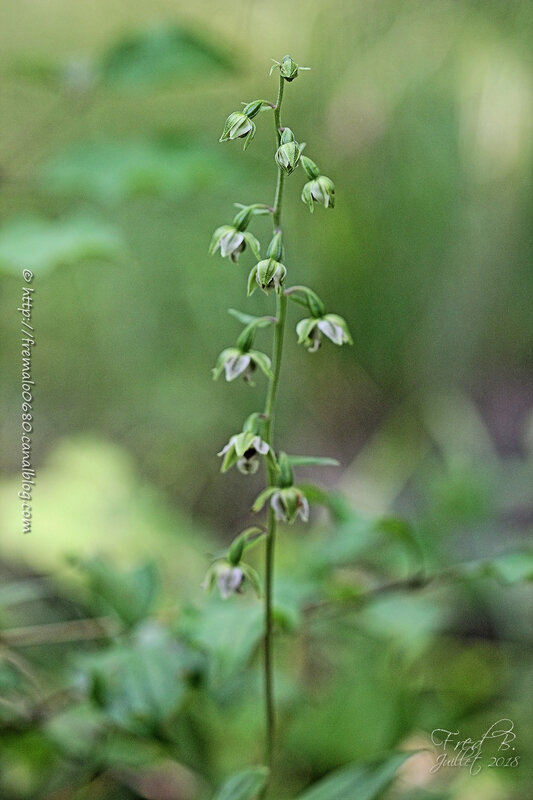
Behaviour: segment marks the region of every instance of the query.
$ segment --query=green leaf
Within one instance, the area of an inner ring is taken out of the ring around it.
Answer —
[[[0,229],[0,269],[19,274],[23,267],[38,273],[42,273],[63,265],[74,265],[88,260],[109,261],[116,261],[123,251],[124,245],[118,230],[112,225],[84,217],[68,217],[50,221],[37,218],[13,219]]]
[[[217,71],[231,69],[231,63],[228,57],[205,39],[196,34],[173,25],[158,25],[118,42],[107,51],[101,60],[100,70],[103,81],[111,86],[135,89],[170,83],[179,79],[203,77]]]
[[[253,800],[264,787],[268,778],[269,770],[265,767],[252,767],[243,770],[235,774],[228,779],[218,791],[213,800]]]
[[[246,325],[252,322],[262,319],[261,317],[256,316],[245,313],[232,308],[228,309],[228,313],[237,319],[237,320]]]
[[[288,456],[288,460],[292,466],[340,466],[339,462],[335,459],[327,457],[296,456]]]
[[[450,572],[471,577],[490,577],[494,578],[504,585],[513,585],[533,581],[533,549],[524,549],[512,551],[490,559],[479,559],[450,567]]]
[[[259,644],[263,634],[263,611],[260,604],[255,601],[248,603],[247,598],[235,598],[235,602],[227,602],[213,594],[202,608],[188,607],[184,608],[180,623],[180,630],[184,638],[194,647],[206,653],[208,657],[208,676],[212,686],[217,687],[231,679],[244,668]]]
[[[377,531],[382,533],[398,541],[402,544],[412,557],[413,565],[413,569],[419,569],[423,566],[424,560],[424,556],[422,548],[414,533],[412,526],[406,520],[399,518],[386,517],[377,521],[376,526]]]
[[[41,180],[45,189],[50,192],[86,197],[107,203],[117,203],[131,197],[144,196],[157,196],[167,198],[183,198],[195,191],[203,190],[219,183],[225,172],[225,162],[213,150],[184,146],[175,142],[163,142],[138,139],[90,142],[78,144],[57,156],[44,167],[41,173]]]
[[[152,623],[142,627],[131,644],[117,645],[101,653],[89,656],[82,660],[91,682],[93,699],[114,724],[124,729],[141,735],[153,732],[154,727],[173,716],[182,704],[187,690],[183,674],[189,666],[187,652],[161,627]]]
[[[142,565],[135,569],[128,572],[116,569],[107,561],[98,558],[80,565],[88,576],[91,589],[99,597],[128,625],[136,624],[147,615],[152,605],[156,591],[157,577],[155,566],[150,563]]]
[[[380,761],[349,766],[336,771],[302,794],[298,796],[297,800],[376,800],[392,782],[399,768],[413,753],[395,753]]]

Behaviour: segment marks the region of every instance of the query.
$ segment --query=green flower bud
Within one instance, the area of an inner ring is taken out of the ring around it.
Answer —
[[[283,58],[281,63],[274,60],[274,64],[270,71],[270,75],[275,69],[279,68],[281,76],[287,81],[290,82],[294,80],[298,75],[299,70],[309,70],[309,67],[300,67],[289,55],[285,55]]]
[[[294,481],[291,463],[286,453],[280,452],[278,457],[279,473],[279,477],[278,481],[281,488],[286,488],[292,486]]]
[[[301,164],[310,180],[313,180],[319,177],[320,172],[316,164],[309,157],[302,155],[301,158]]]
[[[335,204],[335,187],[333,182],[326,176],[320,175],[319,177],[306,183],[303,188],[301,198],[303,202],[307,204],[312,213],[314,209],[314,203],[320,203],[327,208],[329,207],[333,208]]]
[[[245,104],[244,103],[243,112],[249,119],[253,119],[262,109],[271,109],[272,105],[269,101],[263,100],[254,100],[249,103]]]
[[[234,112],[227,118],[224,129],[219,141],[222,142],[239,138],[245,138],[244,150],[246,150],[256,133],[256,128],[255,124],[248,115],[242,112]]]
[[[250,273],[249,280],[248,294],[251,294],[255,288],[253,285],[253,279],[262,290],[267,293],[274,288],[277,292],[282,285],[287,271],[285,266],[273,258],[269,258],[259,262]]]
[[[282,258],[283,254],[282,237],[281,231],[277,231],[274,235],[268,247],[266,254],[267,258],[272,258],[279,262]]]
[[[275,159],[277,163],[287,174],[291,174],[298,165],[303,148],[303,145],[298,144],[295,140],[291,129],[284,129],[281,135],[281,143],[276,152]]]

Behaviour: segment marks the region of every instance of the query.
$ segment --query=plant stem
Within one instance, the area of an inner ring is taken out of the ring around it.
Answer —
[[[275,743],[275,712],[273,682],[273,631],[272,608],[273,580],[276,528],[276,518],[273,510],[269,505],[265,565],[265,587],[264,680],[265,702],[265,764],[272,770]],[[274,334],[272,368],[273,376],[269,384],[264,413],[265,419],[264,439],[273,448],[274,413],[281,366],[287,303],[287,299],[282,290],[277,293],[276,313],[277,321]],[[280,231],[280,225],[284,178],[284,171],[278,166],[276,191],[272,217],[274,232]],[[280,75],[278,96],[274,116],[278,147],[281,139],[281,127],[280,114],[285,80]],[[268,479],[270,488],[276,485],[276,473],[274,468],[268,463]],[[267,784],[261,796],[265,797],[268,788]]]

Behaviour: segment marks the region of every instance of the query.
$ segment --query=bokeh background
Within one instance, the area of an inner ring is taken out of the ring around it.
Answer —
[[[263,113],[256,139],[244,155],[240,143],[217,143],[227,114],[254,97],[274,98],[277,79],[268,77],[269,65],[287,52],[311,69],[285,88],[284,120],[337,187],[337,209],[310,214],[299,198],[303,177],[297,173],[287,181],[284,214],[291,281],[311,285],[350,324],[354,348],[327,346],[311,356],[297,346],[291,312],[277,426],[279,441],[290,452],[338,457],[342,468],[300,473],[340,491],[364,519],[397,512],[409,520],[429,566],[489,558],[524,547],[533,522],[532,229],[532,4],[491,1],[436,2],[228,0],[222,2],[3,0],[0,9],[0,295],[3,572],[6,590],[1,620],[8,630],[71,618],[54,593],[73,592],[70,560],[99,556],[120,570],[150,558],[160,576],[159,621],[189,599],[199,602],[207,557],[249,522],[248,508],[261,486],[261,477],[220,476],[216,452],[263,401],[264,382],[253,388],[209,380],[219,349],[232,344],[240,328],[226,308],[264,314],[265,296],[244,297],[250,254],[237,265],[206,255],[212,229],[232,219],[233,203],[272,202],[274,177],[272,121]],[[362,757],[457,720],[475,730],[496,714],[514,719],[525,763],[533,750],[523,705],[531,698],[531,593],[518,580],[532,575],[530,560],[505,561],[504,586],[488,575],[448,591],[374,609],[367,622],[343,626],[308,680],[320,682],[331,666],[332,682],[300,707],[288,682],[281,691],[294,718],[287,731],[289,788],[352,758]],[[22,536],[18,496],[21,271],[33,269],[35,414],[33,465],[38,471],[32,535]],[[475,778],[458,769],[435,789],[424,766],[406,787],[416,798],[529,798],[525,765],[516,770],[489,770]],[[3,793],[11,799],[54,796],[35,792],[38,754],[16,762],[16,740]],[[210,778],[226,771],[236,753],[225,745],[224,715],[211,709],[218,750]],[[129,777],[109,797],[159,797]],[[286,564],[305,557],[305,531],[296,530]],[[252,710],[239,716],[242,742],[258,734]],[[47,644],[29,650],[46,672],[56,656]],[[327,537],[327,518],[315,511],[313,527]],[[298,658],[287,645],[283,651],[289,675]],[[52,599],[42,599],[42,576],[53,583]],[[259,217],[256,232],[265,241],[269,222]],[[397,646],[402,652],[401,681],[394,660]],[[182,797],[204,797],[196,786]]]

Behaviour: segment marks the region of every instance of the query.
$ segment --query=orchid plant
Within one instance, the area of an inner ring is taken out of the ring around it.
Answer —
[[[275,747],[275,714],[273,688],[273,616],[272,611],[274,554],[278,523],[309,522],[309,501],[304,490],[294,484],[293,467],[300,465],[336,465],[334,459],[288,455],[276,447],[274,433],[274,418],[282,360],[288,301],[293,301],[307,313],[296,325],[297,340],[311,353],[318,351],[324,336],[336,345],[353,343],[346,323],[338,314],[327,313],[324,303],[312,289],[303,285],[288,286],[288,269],[286,265],[285,234],[282,224],[282,204],[285,179],[301,167],[307,179],[302,189],[301,198],[313,213],[316,203],[332,210],[335,204],[335,188],[331,179],[321,174],[315,162],[303,154],[304,144],[297,141],[292,129],[282,124],[281,113],[285,84],[293,82],[306,67],[299,66],[288,54],[279,62],[274,62],[271,72],[278,71],[279,85],[276,103],[259,99],[243,104],[243,109],[228,116],[220,138],[221,142],[243,139],[245,151],[255,137],[257,116],[265,112],[272,112],[276,139],[274,162],[277,168],[277,180],[273,205],[258,203],[247,205],[236,203],[238,211],[232,222],[216,228],[209,249],[236,264],[248,248],[256,262],[248,274],[247,296],[258,290],[275,297],[276,306],[274,315],[255,316],[232,309],[230,311],[244,326],[235,344],[221,352],[213,372],[215,380],[223,374],[228,382],[240,376],[249,384],[257,368],[268,379],[264,409],[250,415],[239,432],[233,435],[219,453],[223,473],[235,465],[244,475],[256,472],[262,457],[265,464],[266,486],[253,504],[252,511],[258,514],[266,509],[267,523],[249,528],[237,535],[225,555],[212,563],[206,577],[205,588],[217,587],[222,597],[226,599],[249,584],[262,595],[260,579],[254,569],[242,560],[247,550],[260,542],[265,541],[264,622],[265,764],[271,772]],[[260,242],[248,229],[258,215],[270,215],[272,222],[272,237],[262,258]],[[272,357],[253,348],[256,331],[267,326],[273,330]]]

